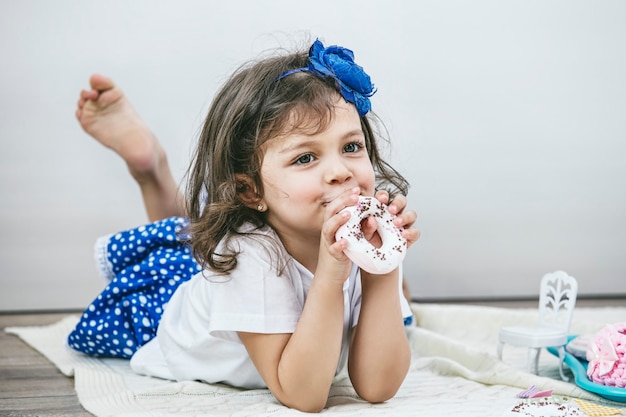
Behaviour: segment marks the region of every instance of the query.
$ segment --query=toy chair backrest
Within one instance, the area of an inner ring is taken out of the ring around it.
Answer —
[[[546,275],[541,279],[541,284],[539,304],[539,325],[555,328],[568,332],[576,300],[578,287],[576,279],[561,271],[557,271]]]

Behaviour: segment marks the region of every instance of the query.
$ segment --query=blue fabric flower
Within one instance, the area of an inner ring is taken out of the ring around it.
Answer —
[[[277,79],[278,80],[295,73],[305,71],[311,72],[321,77],[332,77],[336,82],[341,94],[345,100],[355,105],[360,116],[364,116],[367,112],[371,110],[371,104],[369,98],[376,92],[368,74],[363,69],[363,68],[354,62],[354,55],[351,50],[338,46],[332,46],[325,48],[320,40],[316,40],[311,47],[309,51],[309,62],[307,67],[292,69],[280,75]]]
[[[354,54],[351,50],[338,46],[330,46],[325,48],[321,41],[316,40],[311,47],[309,51],[309,61],[308,68],[310,71],[322,76],[329,76],[334,78],[338,82],[341,95],[348,101],[355,105],[360,116],[364,115],[371,110],[371,104],[369,98],[376,92],[369,76],[363,68],[354,62]]]

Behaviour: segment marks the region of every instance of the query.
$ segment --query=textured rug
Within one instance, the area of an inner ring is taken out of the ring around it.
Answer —
[[[539,376],[526,372],[526,349],[505,346],[502,362],[496,356],[497,334],[502,325],[533,324],[538,317],[535,309],[510,309],[457,305],[413,304],[418,326],[406,328],[413,352],[411,368],[401,389],[393,399],[381,404],[368,404],[357,397],[345,373],[337,376],[326,408],[321,414],[336,416],[456,416],[477,417],[522,415],[515,411],[525,401],[515,395],[532,385],[543,390],[552,389],[555,401],[568,404],[562,415],[574,411],[585,415],[571,399],[575,398],[624,410],[625,404],[610,402],[559,378],[557,359],[545,351],[540,356]],[[98,359],[80,354],[67,347],[65,340],[77,321],[79,316],[69,316],[49,326],[13,327],[4,330],[18,336],[54,363],[63,374],[74,378],[77,395],[84,408],[98,417],[113,416],[153,417],[168,416],[279,416],[304,414],[280,405],[268,390],[242,390],[222,385],[193,382],[176,382],[136,375],[131,370],[126,359]],[[579,308],[575,311],[571,330],[572,334],[594,333],[607,323],[626,321],[626,308]],[[540,406],[535,404],[532,409],[540,410]]]

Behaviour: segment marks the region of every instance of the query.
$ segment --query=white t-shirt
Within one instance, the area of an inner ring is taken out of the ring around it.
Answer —
[[[282,276],[275,268],[276,263],[257,239],[242,237],[237,240],[239,251],[237,267],[227,276],[215,275],[207,271],[198,274],[178,288],[165,309],[155,338],[139,349],[131,359],[131,367],[137,373],[175,380],[200,380],[210,383],[224,383],[241,388],[264,388],[266,385],[251,360],[237,333],[242,332],[273,334],[294,332],[314,275],[293,258],[289,258]],[[337,372],[341,371],[347,360],[350,329],[357,324],[361,305],[361,281],[358,267],[353,265],[350,275],[343,286],[344,304],[344,318],[342,348]],[[411,310],[405,298],[401,296],[403,317],[411,317]],[[275,238],[274,233],[268,227],[263,233]]]

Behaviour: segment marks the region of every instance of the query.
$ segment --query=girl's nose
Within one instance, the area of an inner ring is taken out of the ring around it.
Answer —
[[[349,180],[353,177],[351,170],[343,163],[338,160],[336,160],[328,165],[325,173],[327,182],[333,184],[339,184],[344,183]]]

